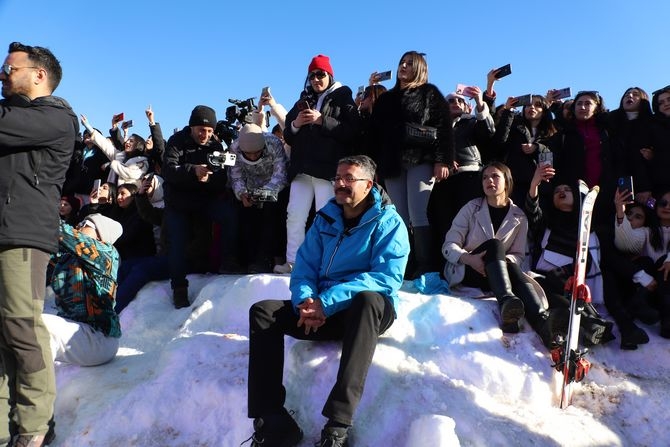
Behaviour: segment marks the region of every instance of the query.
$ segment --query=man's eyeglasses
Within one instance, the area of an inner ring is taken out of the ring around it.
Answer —
[[[316,79],[314,78],[318,78],[320,80],[326,77],[327,75],[328,74],[324,71],[319,70],[317,71],[316,71],[309,73],[308,78],[310,81]]]
[[[346,185],[350,185],[358,181],[367,181],[371,179],[361,178],[355,178],[352,176],[346,176],[344,177],[340,176],[336,176],[330,179],[330,180],[333,184],[337,184],[341,181],[345,183]]]
[[[19,67],[15,67],[9,64],[2,64],[1,68],[0,66],[0,71],[6,75],[6,76],[10,76],[13,71],[16,71],[25,68],[35,69],[40,67],[33,66]]]

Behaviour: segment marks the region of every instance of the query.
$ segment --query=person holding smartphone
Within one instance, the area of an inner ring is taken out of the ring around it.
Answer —
[[[406,225],[412,228],[414,265],[408,273],[409,277],[417,277],[424,273],[439,270],[438,259],[433,250],[436,244],[429,223],[427,212],[428,202],[435,184],[449,178],[449,169],[454,163],[454,146],[452,132],[452,120],[445,97],[436,86],[428,82],[428,66],[424,54],[416,51],[408,51],[399,58],[395,86],[379,97],[373,109],[370,126],[371,140],[374,144],[372,154],[379,167],[379,173],[393,202]],[[428,126],[435,129],[436,139],[422,144],[408,138],[407,125]]]
[[[274,266],[274,273],[291,273],[298,249],[305,237],[305,228],[313,201],[316,210],[322,208],[333,195],[332,184],[329,179],[338,160],[349,152],[361,138],[360,117],[350,88],[335,80],[334,72],[328,56],[320,54],[312,58],[308,67],[304,88],[298,100],[286,116],[286,126],[284,130],[284,140],[291,148],[288,174],[290,183],[286,225],[287,233],[286,263]]]

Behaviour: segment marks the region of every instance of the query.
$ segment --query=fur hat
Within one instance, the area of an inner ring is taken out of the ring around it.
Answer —
[[[189,122],[189,126],[202,126],[214,128],[216,127],[217,121],[215,110],[207,106],[203,105],[197,105],[193,110],[190,117]]]
[[[96,226],[96,231],[104,243],[114,244],[119,237],[123,234],[123,230],[122,225],[118,222],[101,214],[95,214],[87,215],[85,219],[90,221]]]
[[[334,77],[332,66],[331,66],[329,57],[321,54],[319,54],[312,59],[309,65],[308,69],[308,73],[318,69],[322,70],[328,73],[332,77]]]
[[[261,128],[255,124],[247,124],[239,131],[238,144],[239,149],[243,152],[256,152],[262,149],[265,145],[265,139]]]

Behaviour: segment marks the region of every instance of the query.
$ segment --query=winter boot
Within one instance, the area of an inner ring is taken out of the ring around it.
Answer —
[[[175,308],[178,309],[186,307],[189,307],[191,303],[189,302],[188,295],[188,287],[184,286],[179,287],[175,287],[173,290],[173,303]]]
[[[349,427],[333,427],[325,426],[321,433],[321,438],[319,442],[314,445],[317,447],[348,447],[349,445],[348,441],[349,431]]]
[[[623,350],[633,350],[637,349],[638,345],[647,343],[649,342],[649,338],[646,332],[635,324],[631,319],[625,322],[617,322],[617,325],[621,334],[621,339],[620,348]]]
[[[550,309],[543,314],[543,317],[536,326],[533,326],[535,330],[541,338],[546,348],[552,349],[557,342],[566,339],[569,325],[570,312],[568,308],[561,307]]]
[[[435,262],[432,254],[434,249],[433,234],[431,228],[428,226],[422,226],[420,227],[414,227],[412,231],[414,244],[413,247],[414,253],[414,257],[416,264],[411,279],[415,279],[426,273],[440,270],[435,266]]]
[[[268,414],[258,418],[255,418],[253,422],[254,432],[251,438],[251,447],[292,447],[298,445],[303,437],[303,432],[291,415],[286,409],[282,408],[281,413],[272,414]]]
[[[651,294],[647,288],[643,287],[638,287],[634,294],[630,299],[628,303],[628,309],[631,315],[643,323],[651,325],[657,323],[660,319],[660,315],[659,311],[651,306],[649,300]]]
[[[586,346],[591,346],[603,344],[616,338],[612,335],[613,322],[604,320],[603,318],[582,315],[581,318],[579,334],[581,342]]]
[[[500,308],[500,314],[502,323],[501,328],[504,332],[511,333],[515,333],[519,332],[519,321],[524,315],[524,303],[517,297],[512,292],[506,261],[493,261],[486,264],[485,269],[490,288],[496,297]]]

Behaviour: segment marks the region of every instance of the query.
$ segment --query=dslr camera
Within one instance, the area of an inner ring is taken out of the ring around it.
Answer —
[[[249,192],[249,196],[256,202],[276,202],[278,199],[278,192],[273,190],[260,188],[255,188],[257,189],[253,189]]]
[[[234,166],[236,162],[236,154],[227,151],[225,152],[215,151],[210,154],[207,154],[207,164],[211,171],[214,172],[218,171],[225,166]]]

